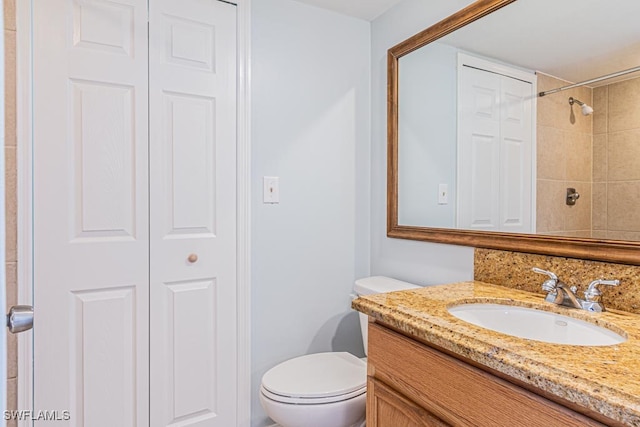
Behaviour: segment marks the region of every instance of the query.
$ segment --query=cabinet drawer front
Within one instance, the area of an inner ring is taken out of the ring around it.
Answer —
[[[374,323],[369,323],[369,332],[368,371],[370,376],[385,383],[449,424],[460,426],[520,426],[524,427],[577,426],[602,426],[602,424],[456,359]]]

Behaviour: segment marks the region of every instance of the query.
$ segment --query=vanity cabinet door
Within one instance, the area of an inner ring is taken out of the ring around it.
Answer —
[[[368,426],[382,427],[449,425],[468,427],[487,426],[532,427],[580,427],[605,425],[525,389],[376,323],[370,323],[368,338],[368,373],[373,392],[367,402]],[[428,417],[443,421],[439,424],[427,424]],[[396,421],[397,413],[405,413],[405,418]],[[619,425],[614,422],[606,425]]]
[[[383,383],[369,377],[367,388],[367,427],[441,427],[450,426],[412,401],[398,393]]]

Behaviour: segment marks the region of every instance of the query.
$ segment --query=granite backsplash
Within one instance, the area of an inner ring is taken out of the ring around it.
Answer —
[[[485,282],[544,295],[541,285],[547,277],[533,272],[531,268],[536,267],[554,272],[562,281],[570,286],[578,286],[578,296],[582,298],[582,293],[591,281],[598,279],[620,279],[620,285],[616,287],[602,285],[598,287],[602,292],[602,300],[606,308],[620,310],[640,314],[640,266],[627,265],[543,255],[475,248],[474,259],[474,280]]]

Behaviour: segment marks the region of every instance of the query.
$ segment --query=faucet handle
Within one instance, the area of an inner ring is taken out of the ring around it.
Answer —
[[[597,301],[602,294],[600,290],[596,287],[599,285],[618,286],[621,282],[618,280],[610,280],[598,279],[591,282],[588,286],[587,290],[584,292],[585,300],[592,302]]]
[[[550,277],[551,280],[556,280],[557,282],[558,278],[557,275],[550,271],[545,270],[535,267],[533,267],[532,270],[534,272],[542,274],[545,274]]]
[[[550,292],[555,291],[558,280],[557,275],[550,271],[547,271],[533,266],[532,271],[541,274],[545,274],[550,278],[544,281],[541,288],[545,291]]]

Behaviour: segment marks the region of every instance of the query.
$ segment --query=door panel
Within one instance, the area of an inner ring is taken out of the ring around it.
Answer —
[[[93,1],[85,0],[35,0],[33,5],[34,75],[33,87],[34,243],[34,305],[37,313],[34,331],[34,409],[71,410],[71,418],[65,425],[100,427],[148,425],[148,339],[148,199],[148,141],[146,0]]]
[[[83,81],[70,80],[70,88],[72,141],[73,147],[71,151],[73,170],[72,184],[75,188],[74,205],[71,211],[74,231],[73,239],[90,238],[95,239],[124,237],[135,238],[135,207],[133,203],[135,195],[135,166],[134,137],[135,116],[133,112],[134,99],[134,87]]]
[[[110,425],[136,425],[136,400],[135,329],[135,287],[130,287],[78,292],[73,292],[75,309],[72,314],[71,322],[75,327],[72,333],[71,371],[72,417],[77,416],[76,420],[83,420],[83,425],[89,426]],[[111,387],[107,394],[103,388],[106,383]],[[120,408],[116,412],[111,408]]]
[[[163,143],[167,161],[164,164],[164,168],[170,172],[165,179],[167,188],[171,189],[170,197],[166,197],[166,202],[164,215],[167,222],[167,236],[178,238],[188,238],[196,234],[213,237],[215,230],[215,142],[214,133],[215,99],[184,94],[165,93],[163,95],[166,108],[166,125]]]
[[[459,146],[458,227],[477,230],[499,230],[499,191],[500,135],[499,76],[463,66],[460,72],[460,141]]]
[[[532,190],[533,186],[532,159],[533,146],[532,137],[532,128],[533,124],[532,115],[531,84],[512,78],[502,77],[501,82],[502,101],[501,126],[502,149],[501,192],[501,230],[524,233],[533,232],[532,221]]]
[[[458,226],[467,229],[520,232],[532,232],[532,117],[531,84],[514,78],[462,65],[459,76],[459,100],[460,104],[459,137],[459,157]]]
[[[219,427],[235,425],[236,397],[236,219],[235,169],[236,159],[235,6],[214,0],[192,0],[184,1],[158,0],[150,3],[150,162],[151,244],[151,388],[151,426],[196,426]]]

